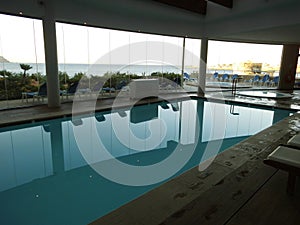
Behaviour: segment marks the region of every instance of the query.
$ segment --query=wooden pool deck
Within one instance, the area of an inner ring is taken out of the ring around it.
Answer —
[[[192,225],[196,224],[227,225],[266,225],[299,224],[300,218],[300,182],[298,178],[294,196],[286,195],[287,174],[263,164],[262,160],[280,144],[285,143],[294,134],[299,132],[293,128],[293,121],[300,121],[300,114],[294,114],[263,131],[230,148],[217,156],[206,169],[200,171],[197,167],[168,182],[99,219],[91,224],[116,225]],[[0,111],[0,127],[27,122],[36,121],[72,115],[72,103],[65,103],[59,108],[50,109],[43,105],[33,107]],[[222,101],[233,101],[287,109],[299,110],[299,92],[294,92],[294,98],[287,100],[273,100],[230,96],[229,92],[224,94],[210,93],[202,97]],[[114,99],[102,99],[96,103],[96,111],[111,109]],[[93,104],[87,101],[81,101],[82,113],[94,112]],[[172,101],[178,98],[186,98],[186,95],[168,95],[165,99]],[[132,104],[131,99],[125,99],[117,107],[122,107]],[[163,99],[149,99],[139,103],[145,104],[162,100]]]

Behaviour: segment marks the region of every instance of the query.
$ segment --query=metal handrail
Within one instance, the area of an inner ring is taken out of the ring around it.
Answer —
[[[232,81],[232,95],[235,96],[236,95],[236,91],[237,87],[238,78],[234,78]]]

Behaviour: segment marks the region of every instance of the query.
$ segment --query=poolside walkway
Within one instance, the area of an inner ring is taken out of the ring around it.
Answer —
[[[38,105],[34,106],[3,110],[0,110],[0,127],[11,125],[26,123],[34,121],[40,121],[50,119],[61,118],[67,116],[72,116],[73,112],[73,106],[72,102],[66,102],[62,103],[60,108],[53,108],[49,109],[46,105]],[[95,102],[94,100],[83,99],[77,103],[80,111],[76,113],[88,114],[96,111],[100,111],[109,110],[114,106],[115,108],[132,106],[133,105],[146,104],[154,102],[166,100],[169,101],[175,100],[179,98],[182,99],[189,98],[189,95],[185,93],[173,93],[169,94],[162,95],[163,98],[155,98],[143,99],[137,102],[127,97],[122,98],[121,101],[116,102],[114,98],[102,98]]]
[[[71,101],[62,103],[60,108],[55,108],[49,109],[46,104],[39,104],[34,106],[30,105],[21,106],[13,109],[4,109],[0,110],[0,127],[10,125],[42,120],[63,117],[72,115],[72,108],[73,106]],[[293,98],[289,99],[273,99],[238,96],[233,96],[231,91],[213,92],[215,91],[207,92],[204,96],[200,96],[211,100],[224,101],[241,102],[256,105],[260,105],[285,109],[289,109],[300,110],[300,90],[295,90],[293,93]],[[116,103],[113,98],[108,97],[99,99],[96,103],[87,99],[83,98],[81,102],[82,113],[88,113],[96,111],[101,111],[110,109],[113,104],[118,107],[123,107],[134,104],[134,101],[127,97],[123,97],[121,102]],[[160,96],[163,98],[151,98],[137,102],[140,104],[146,104],[148,103],[166,100],[175,100],[178,98],[200,97],[196,94],[176,93],[167,93]],[[19,100],[13,100],[8,104],[12,105],[16,101],[21,101]]]

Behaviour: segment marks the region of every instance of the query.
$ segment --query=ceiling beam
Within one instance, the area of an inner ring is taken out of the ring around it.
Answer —
[[[209,0],[210,2],[214,2],[215,3],[223,6],[228,8],[232,8],[233,6],[233,0]]]
[[[170,5],[176,7],[194,12],[204,15],[206,14],[207,5],[207,1],[205,0],[153,0],[155,1]]]

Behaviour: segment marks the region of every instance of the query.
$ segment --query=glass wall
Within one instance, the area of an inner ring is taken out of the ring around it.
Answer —
[[[251,44],[247,43],[239,43],[216,41],[209,41],[208,46],[207,80],[207,86],[213,86],[217,82],[223,82],[217,85],[226,87],[227,86],[225,82],[230,82],[235,74],[242,78],[238,81],[242,84],[251,87],[253,86],[266,88],[278,86],[278,80],[282,49],[282,45]]]
[[[197,39],[186,38],[185,40],[185,44],[184,65],[184,77],[183,75],[184,81],[183,86],[186,91],[193,92],[197,92],[198,87],[198,79],[200,68],[200,58],[201,40]]]
[[[197,91],[200,59],[201,40],[197,39],[166,36],[106,29],[60,23],[56,23],[60,89],[62,101],[71,101],[76,90],[85,98],[94,97],[108,98],[117,96],[128,97],[130,93],[129,88],[132,79],[157,79],[159,83],[159,93],[165,93],[182,91],[181,86],[186,91],[192,92]],[[1,30],[0,35],[0,109],[25,105],[47,103],[47,96],[42,25],[42,21],[14,16],[0,15]],[[282,49],[282,45],[272,45],[237,43],[217,41],[209,41],[207,71],[206,79],[208,87],[230,87],[235,74],[240,76],[239,85],[250,87],[276,87],[278,83],[279,69]]]
[[[159,80],[159,91],[160,93],[181,91],[180,85],[186,86],[183,81],[187,78],[197,78],[199,67],[199,58],[201,41],[196,39],[186,39],[185,59],[183,63],[183,51],[184,39],[179,37],[174,37],[122,31],[98,28],[60,23],[56,23],[58,50],[59,73],[60,75],[61,89],[66,93],[72,94],[68,89],[75,83],[79,82],[80,87],[79,90],[91,96],[98,93],[101,98],[129,95],[129,85],[132,79],[146,79],[155,78]],[[186,75],[185,79],[182,78],[183,74]]]
[[[38,20],[13,16],[3,15],[0,14],[0,94],[0,109],[15,107],[33,103],[33,98],[35,101],[35,105],[41,103],[43,99],[38,96],[39,87],[45,80],[45,64],[42,21]]]
[[[56,23],[60,92],[62,101],[72,100],[76,89],[83,95],[87,97],[97,94],[102,98],[129,95],[129,85],[132,79],[159,79],[159,93],[183,91],[180,86],[189,91],[196,88],[189,84],[197,79],[199,68],[200,40],[194,39],[156,35],[98,28],[60,23]],[[0,15],[1,30],[0,35],[0,101],[0,109],[47,103],[47,93],[44,50],[42,21],[14,16]]]

